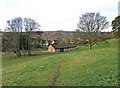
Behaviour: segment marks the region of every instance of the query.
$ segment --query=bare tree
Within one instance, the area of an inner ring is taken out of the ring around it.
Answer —
[[[72,40],[74,44],[78,45],[82,42],[80,41],[81,39],[81,33],[79,29],[75,29],[77,30],[73,33],[72,38]]]
[[[5,30],[4,34],[6,33],[8,34],[9,32],[11,36],[12,35],[10,38],[8,37],[5,39],[8,43],[9,47],[11,47],[11,50],[15,53],[17,57],[21,56],[21,50],[24,55],[26,53],[23,51],[27,51],[29,56],[30,54],[31,56],[31,33],[37,29],[39,29],[40,26],[36,21],[29,18],[25,18],[17,17],[18,18],[14,18],[12,19],[7,21],[6,29]]]
[[[28,55],[31,55],[31,41],[32,43],[31,38],[31,34],[35,29],[39,29],[40,26],[39,23],[34,20],[33,20],[30,18],[24,18],[24,23],[25,31],[27,36],[28,46]]]
[[[22,33],[23,26],[22,25],[23,21],[21,17],[18,17],[11,20],[8,20],[7,23],[6,27],[5,32],[9,32],[13,35],[13,39],[12,42],[15,42],[13,43],[10,42],[12,41],[8,42],[8,43],[10,47],[13,46],[15,47],[10,49],[15,53],[17,57],[21,56],[19,44],[19,39],[21,31]],[[7,39],[9,39],[8,37]]]
[[[79,19],[79,23],[77,24],[79,29],[81,29],[79,30],[85,33],[86,40],[89,46],[90,51],[91,50],[93,45],[96,43],[96,40],[99,32],[104,29],[108,27],[109,23],[106,18],[105,16],[101,16],[100,13],[95,13],[97,14],[93,13],[84,13],[86,14],[82,14],[82,15]]]

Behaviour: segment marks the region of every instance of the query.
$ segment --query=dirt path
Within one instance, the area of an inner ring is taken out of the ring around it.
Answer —
[[[54,88],[56,82],[59,76],[61,65],[60,63],[59,63],[56,70],[55,71],[52,78],[50,82],[50,88]]]

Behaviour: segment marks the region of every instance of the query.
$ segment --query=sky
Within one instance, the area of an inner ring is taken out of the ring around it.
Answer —
[[[0,29],[4,30],[6,25],[7,20],[9,20],[15,17],[28,17],[37,21],[41,25],[40,29],[43,31],[54,31],[58,30],[69,31],[75,31],[76,28],[77,30],[77,24],[79,21],[79,17],[83,14],[87,12],[101,12],[99,13],[103,16],[106,16],[108,21],[111,23],[111,22],[114,18],[118,16],[118,1],[120,0],[0,0]],[[110,27],[104,30],[105,31],[111,31],[112,27]]]

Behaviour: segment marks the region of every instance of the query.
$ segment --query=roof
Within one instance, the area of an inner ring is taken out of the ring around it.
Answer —
[[[70,44],[63,44],[65,45],[61,44],[52,44],[53,47],[57,49],[62,48],[67,48],[76,47],[76,45]]]

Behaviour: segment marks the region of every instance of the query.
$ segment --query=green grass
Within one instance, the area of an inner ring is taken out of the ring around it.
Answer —
[[[37,86],[49,86],[52,79],[55,75],[58,74],[58,77],[55,83],[56,86],[111,86],[118,85],[118,47],[117,39],[113,39],[111,40],[104,41],[101,43],[98,44],[100,45],[94,45],[92,50],[88,50],[88,48],[83,46],[80,46],[75,50],[62,53],[55,53],[39,52],[39,51],[32,53],[34,54],[33,56],[29,56],[21,57],[18,59],[16,59],[14,55],[10,54],[6,55],[3,55],[3,86],[11,86],[9,85],[18,86],[30,86],[28,85]],[[60,64],[60,69],[58,73],[57,73],[56,72],[57,69]]]

